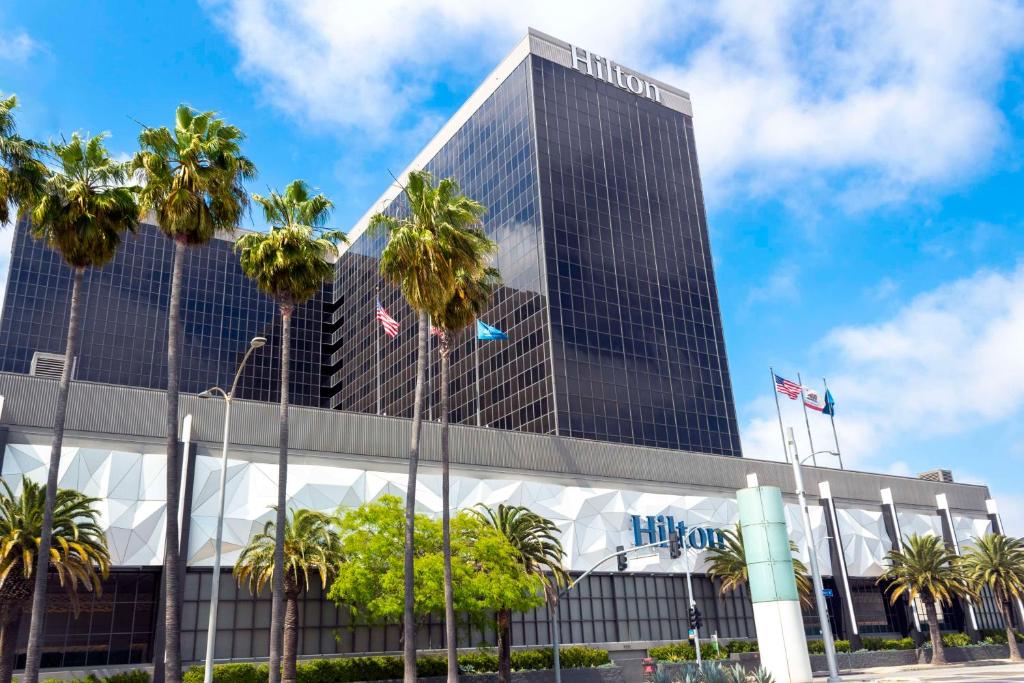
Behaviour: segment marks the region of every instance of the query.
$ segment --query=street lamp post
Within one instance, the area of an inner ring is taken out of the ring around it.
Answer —
[[[792,427],[787,431],[788,439],[788,444],[792,451],[792,456],[791,460],[794,472],[795,486],[808,547],[808,557],[812,577],[817,609],[828,668],[828,682],[833,683],[843,680],[839,677],[836,653],[824,593],[824,589],[817,558],[816,550],[811,521],[805,494],[801,468],[801,464]]]
[[[219,493],[219,503],[215,537],[215,549],[205,664],[204,683],[212,683],[217,621],[222,543],[222,533],[224,517],[228,449],[231,411],[231,406],[242,371],[252,353],[266,344],[266,338],[259,336],[253,338],[235,373],[230,389],[227,393],[219,387],[213,387],[200,393],[199,398],[207,398],[219,394],[225,401],[225,409]]]

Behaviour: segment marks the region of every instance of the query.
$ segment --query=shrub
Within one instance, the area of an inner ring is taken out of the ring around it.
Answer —
[[[551,649],[544,650],[519,650],[511,652],[511,664],[513,670],[538,670],[549,669],[553,667],[553,653]],[[560,665],[566,668],[576,668],[566,663],[566,649],[561,649],[561,653]]]
[[[727,644],[726,649],[730,654],[735,653],[758,652],[758,644],[756,640],[733,640]]]
[[[843,653],[847,653],[851,652],[851,645],[849,640],[840,639],[834,641],[835,651]]]
[[[965,647],[971,645],[971,639],[967,634],[961,633],[950,633],[942,636],[943,645],[947,647]]]
[[[474,653],[463,654],[458,657],[459,669],[461,673],[492,673],[497,671],[498,667],[498,656],[494,653],[482,650]]]
[[[649,649],[649,656],[656,660],[674,662],[695,660],[695,650],[693,646],[685,642],[680,642],[667,645],[653,647]]]
[[[214,683],[267,683],[269,675],[267,666],[248,663],[237,663],[235,664],[227,664],[215,665],[213,675]],[[183,677],[183,683],[203,683],[204,677],[204,669],[200,666],[193,666],[186,671]]]
[[[297,683],[352,683],[393,679],[401,679],[403,675],[403,663],[400,657],[386,656],[301,660],[297,666]],[[246,664],[221,664],[214,667],[213,683],[268,683],[268,670],[266,665]],[[561,665],[565,668],[589,668],[610,664],[608,651],[578,646],[561,648]],[[550,669],[553,665],[552,649],[521,650],[512,652],[512,669],[517,670]],[[492,652],[480,651],[459,656],[459,668],[462,673],[492,673],[498,670],[498,656]],[[417,672],[420,677],[445,676],[447,669],[447,657],[427,654],[417,658]],[[193,666],[183,676],[183,683],[203,683],[203,667]],[[148,675],[144,680],[134,671],[132,677],[111,683],[148,683]]]
[[[149,683],[150,679],[150,675],[147,671],[141,670],[130,670],[116,673],[104,679],[104,683]]]
[[[980,632],[984,642],[988,644],[995,644],[1000,645],[1007,644],[1007,639],[1005,630],[1001,629],[987,629]],[[1024,642],[1024,635],[1019,631],[1015,631],[1015,639],[1019,642]]]
[[[916,645],[912,637],[905,637],[898,639],[886,639],[882,641],[880,649],[883,650],[906,650],[915,649]]]
[[[560,663],[563,668],[593,668],[606,665],[612,663],[609,654],[606,650],[581,646],[571,646],[560,649]]]

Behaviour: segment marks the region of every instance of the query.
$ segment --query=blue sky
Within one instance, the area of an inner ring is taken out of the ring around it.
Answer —
[[[1008,2],[936,3],[682,3],[652,0],[607,3],[387,1],[358,6],[325,0],[296,3],[286,12],[265,1],[87,3],[15,2],[0,7],[0,90],[20,95],[22,132],[42,139],[78,130],[111,132],[109,147],[117,154],[132,153],[139,125],[169,125],[178,102],[217,111],[248,133],[247,151],[261,169],[254,192],[302,177],[335,199],[337,228],[348,228],[531,25],[691,91],[727,342],[746,456],[776,458],[782,455],[767,366],[816,385],[827,375],[838,403],[837,426],[846,461],[858,468],[907,474],[948,466],[959,480],[988,482],[1014,532],[1024,533],[1024,224],[1024,4]],[[830,447],[828,424],[812,416],[817,449]],[[785,421],[800,429],[803,419],[796,403],[784,401]]]

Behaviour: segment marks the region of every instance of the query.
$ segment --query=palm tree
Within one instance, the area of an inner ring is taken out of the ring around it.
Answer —
[[[959,557],[947,548],[941,538],[933,535],[921,536],[913,533],[905,539],[901,548],[891,550],[886,557],[889,567],[876,581],[881,584],[887,584],[890,592],[890,603],[895,604],[904,594],[912,603],[916,598],[924,603],[933,651],[932,664],[946,664],[936,608],[937,603],[950,604],[955,597],[968,594],[969,590],[963,574]]]
[[[982,587],[986,587],[991,591],[1000,612],[1006,631],[1011,661],[1021,661],[1021,655],[1017,643],[1010,616],[1009,600],[1020,600],[1024,595],[1024,543],[1019,539],[995,533],[988,533],[974,540],[974,544],[963,556],[963,569],[969,583],[978,593]]]
[[[499,284],[500,274],[496,268],[485,266],[487,259],[496,249],[496,244],[482,237],[479,245],[484,250],[479,254],[480,268],[478,275],[461,269],[456,275],[456,287],[452,298],[444,308],[433,313],[433,319],[439,332],[441,445],[442,485],[442,536],[443,556],[446,642],[448,654],[448,683],[456,683],[458,679],[457,642],[451,565],[450,502],[450,473],[449,366],[453,339],[457,332],[472,324],[486,309],[492,294]]]
[[[544,583],[549,603],[557,599],[557,588],[569,582],[569,576],[561,564],[565,553],[558,537],[558,529],[552,521],[521,506],[498,505],[497,510],[481,504],[471,510],[486,523],[497,529],[515,549],[525,572],[540,577]],[[511,683],[511,609],[501,608],[497,612],[498,651],[499,661],[498,682]]]
[[[333,525],[335,520],[330,516],[310,509],[293,510],[283,526],[284,534],[277,534],[275,521],[268,521],[262,532],[254,536],[242,551],[233,571],[239,583],[248,583],[251,591],[255,596],[279,575],[283,575],[285,605],[283,655],[283,680],[292,683],[296,680],[297,642],[299,623],[298,598],[301,592],[309,589],[311,573],[319,576],[322,587],[326,588],[330,580],[336,573],[341,557],[338,535]],[[277,541],[282,535],[284,540],[284,572],[274,570],[278,559]]]
[[[724,541],[724,547],[711,546],[707,551],[708,575],[711,579],[720,581],[719,593],[723,596],[748,584],[748,574],[741,526],[737,525],[731,530],[725,528],[721,531]],[[800,601],[803,606],[809,608],[813,606],[813,585],[805,565],[797,556],[799,549],[795,542],[790,541],[795,581]]]
[[[123,185],[130,174],[128,164],[113,161],[103,144],[103,135],[83,138],[75,132],[69,141],[50,145],[47,150],[54,160],[54,166],[35,201],[31,215],[30,232],[60,255],[73,272],[73,280],[63,366],[58,386],[46,490],[46,499],[37,564],[24,681],[35,682],[38,676],[46,605],[46,572],[57,489],[71,376],[78,344],[82,301],[82,287],[86,269],[102,267],[114,258],[124,233],[136,231],[139,211],[134,189]]]
[[[168,683],[181,683],[180,625],[178,603],[180,589],[178,524],[179,470],[177,461],[181,323],[180,308],[185,249],[206,244],[219,232],[233,232],[249,203],[242,181],[256,176],[253,162],[241,154],[240,143],[245,137],[238,128],[227,124],[212,111],[200,113],[185,105],[177,107],[174,131],[165,127],[144,129],[139,136],[140,151],[134,156],[133,167],[145,183],[139,194],[142,211],[155,211],[159,228],[174,244],[173,263],[168,318],[166,451],[167,465],[164,575],[165,585],[165,677]],[[278,680],[272,670],[271,683]]]
[[[45,488],[29,479],[23,479],[20,497],[14,494],[6,480],[0,480],[3,489],[0,493],[0,683],[11,683],[17,643],[18,622],[24,608],[33,596],[38,557],[49,557],[49,562],[44,567],[43,576],[51,569],[55,572],[76,616],[79,608],[78,587],[98,593],[102,590],[100,581],[109,574],[110,560],[105,535],[98,522],[99,512],[92,506],[99,500],[70,489],[58,489],[51,513],[51,532],[47,535],[42,532],[47,512]],[[45,539],[50,550],[43,554],[40,539]]]
[[[268,233],[248,233],[235,242],[243,272],[257,283],[258,287],[277,302],[281,318],[281,344],[278,487],[275,564],[276,569],[272,584],[271,652],[270,669],[280,668],[280,640],[285,617],[283,610],[284,600],[283,554],[287,476],[290,343],[291,319],[295,308],[313,297],[333,273],[332,262],[337,253],[337,243],[345,240],[344,235],[336,230],[317,233],[327,221],[333,205],[322,193],[312,196],[309,187],[302,180],[296,180],[287,186],[283,195],[272,191],[268,197],[253,194],[253,199],[262,206],[267,221],[272,227]]]
[[[5,96],[0,95],[0,225],[6,224],[12,217],[12,212],[16,207],[18,216],[26,215],[34,197],[41,188],[46,174],[45,168],[35,156],[38,149],[38,143],[19,137],[13,111],[17,106],[17,99],[15,95]]]
[[[475,229],[485,211],[480,204],[462,194],[456,181],[450,178],[443,179],[435,186],[429,173],[425,171],[409,172],[403,192],[408,204],[408,216],[403,218],[378,213],[371,218],[370,227],[373,232],[384,232],[388,238],[380,259],[380,273],[387,280],[399,286],[407,302],[418,315],[418,333],[416,376],[405,511],[403,646],[404,683],[415,683],[416,674],[414,571],[414,551],[415,501],[420,435],[422,423],[428,332],[428,313],[441,309],[453,296],[456,273],[460,270],[472,272],[480,266],[478,258],[482,233]]]

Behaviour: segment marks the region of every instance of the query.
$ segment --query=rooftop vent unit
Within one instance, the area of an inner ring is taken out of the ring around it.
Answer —
[[[944,483],[952,483],[954,482],[951,470],[945,469],[935,469],[917,475],[919,479]]]
[[[51,379],[60,379],[64,366],[64,355],[50,353],[34,352],[30,367],[29,375]]]

